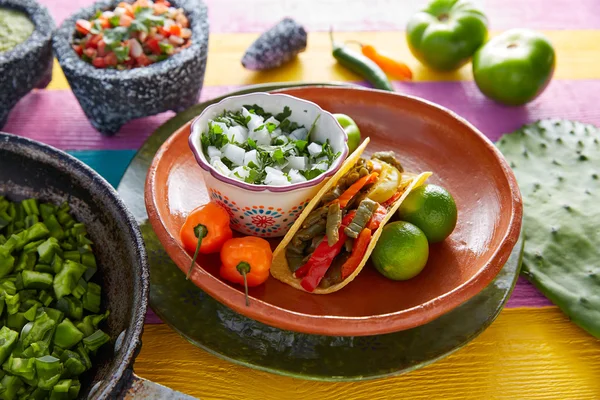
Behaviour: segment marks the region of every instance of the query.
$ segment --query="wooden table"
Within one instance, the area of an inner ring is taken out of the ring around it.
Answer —
[[[410,0],[208,0],[211,34],[207,71],[202,98],[209,99],[243,85],[279,81],[358,81],[358,77],[340,67],[331,56],[327,31],[332,24],[339,39],[353,39],[373,44],[406,61],[415,73],[415,83],[394,82],[397,91],[417,95],[449,107],[472,122],[493,140],[523,124],[547,117],[571,118],[600,125],[598,102],[600,88],[600,0],[487,0],[481,4],[489,18],[492,35],[510,28],[521,27],[541,30],[554,42],[558,58],[555,78],[543,96],[525,107],[508,108],[497,105],[484,98],[474,85],[469,64],[453,74],[435,73],[419,65],[408,50],[403,31],[408,18],[422,3]],[[436,399],[496,398],[517,399],[600,399],[600,342],[574,325],[533,287],[521,278],[506,308],[490,328],[464,348],[431,366],[398,377],[354,383],[320,383],[278,376],[231,364],[194,347],[149,313],[143,337],[143,349],[135,364],[136,372],[146,378],[203,399],[391,399],[395,398]],[[135,152],[151,132],[173,114],[167,113],[129,123],[113,138],[102,137],[89,125],[57,64],[49,88],[31,92],[14,109],[4,130],[39,140],[66,150],[91,165],[115,185]],[[286,15],[292,15],[309,30],[308,50],[296,61],[272,73],[254,73],[242,69],[240,60],[245,48],[264,30]],[[57,23],[91,0],[39,0],[48,6]]]

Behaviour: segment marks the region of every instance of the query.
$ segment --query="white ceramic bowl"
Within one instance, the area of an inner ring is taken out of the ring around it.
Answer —
[[[216,104],[207,107],[192,123],[189,144],[202,171],[206,185],[212,200],[223,206],[230,214],[232,228],[244,234],[265,237],[279,237],[285,234],[309,201],[318,191],[325,181],[339,169],[348,155],[347,136],[343,129],[332,114],[322,109],[314,103],[284,94],[253,93],[251,94],[229,97]],[[238,110],[245,105],[254,105],[254,103],[273,115],[282,111],[286,105],[292,110],[291,120],[309,129],[319,114],[320,116],[312,135],[315,140],[324,143],[328,138],[333,151],[342,153],[326,172],[316,178],[309,181],[283,186],[249,184],[223,175],[211,166],[202,149],[200,137],[202,133],[208,131],[208,122],[227,110]]]

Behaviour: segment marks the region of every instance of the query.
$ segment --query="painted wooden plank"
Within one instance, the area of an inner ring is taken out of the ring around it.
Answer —
[[[70,154],[82,161],[88,165],[102,176],[114,187],[116,187],[120,181],[123,174],[136,152],[135,150],[81,150],[77,151],[69,151]]]
[[[436,102],[449,108],[467,119],[493,140],[497,139],[502,133],[511,132],[523,124],[543,118],[556,117],[575,119],[600,125],[600,109],[595,107],[600,89],[600,80],[554,80],[541,97],[524,107],[504,107],[484,98],[473,82],[452,82],[396,83],[396,87],[399,92],[417,96]],[[150,134],[174,113],[167,113],[152,117],[139,119],[126,124],[115,137],[105,138],[93,129],[70,91],[34,91],[24,98],[14,109],[4,130],[39,140],[63,149],[73,150],[96,149],[137,149]],[[203,89],[201,98],[205,99],[212,98],[233,90],[233,86],[219,87],[210,86]]]
[[[257,34],[215,34],[211,35],[207,68],[204,85],[208,86],[227,85],[244,85],[284,81],[357,81],[359,77],[338,64],[331,54],[330,41],[327,32],[309,33],[307,52],[300,54],[296,60],[280,68],[265,72],[255,72],[244,69],[240,61],[246,49],[256,38]],[[544,31],[556,47],[557,59],[555,79],[600,79],[600,53],[597,48],[600,41],[600,30],[579,30],[575,31]],[[372,44],[400,60],[404,60],[413,70],[415,81],[445,81],[472,80],[471,65],[467,65],[457,71],[449,73],[439,73],[424,67],[410,53],[403,32],[339,32],[335,38],[341,41],[353,39]],[[55,67],[53,81],[49,89],[68,89],[67,83],[60,69]]]
[[[251,4],[245,0],[204,0],[209,8],[209,18],[212,32],[260,32],[268,28],[284,17],[291,16],[306,26],[309,31],[326,30],[333,24],[337,30],[403,30],[410,16],[426,4],[426,0],[356,0],[352,1],[338,0],[301,1],[285,0],[253,0]],[[600,12],[600,2],[593,0],[578,0],[575,7],[571,0],[488,0],[474,0],[488,16],[492,27],[496,29],[520,28],[545,29],[591,29],[600,27],[600,22],[597,17]],[[47,5],[58,24],[85,5],[92,4],[94,0],[65,1],[61,0],[40,0],[41,3]]]
[[[203,399],[244,399],[248,400],[309,399],[330,400],[345,399],[349,400],[426,399],[598,399],[600,395],[600,343],[573,324],[556,307],[539,309],[518,309],[504,310],[496,321],[474,341],[452,355],[427,367],[399,377],[354,383],[329,383],[306,381],[261,372],[227,362],[193,346],[164,325],[145,325],[142,350],[134,366],[136,373],[145,378]]]

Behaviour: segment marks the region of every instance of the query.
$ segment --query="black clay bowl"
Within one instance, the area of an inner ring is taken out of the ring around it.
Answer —
[[[43,88],[49,83],[51,78],[53,61],[51,41],[55,24],[47,9],[33,0],[0,0],[0,8],[10,8],[24,12],[35,25],[35,30],[29,38],[10,50],[0,53],[0,129],[6,122],[10,111],[19,100],[35,87]]]
[[[152,115],[171,110],[177,112],[181,111],[197,103],[204,78],[207,56],[209,31],[207,15],[207,9],[202,0],[172,0],[174,6],[183,8],[189,20],[192,31],[192,46],[162,61],[146,67],[122,71],[111,69],[98,69],[80,59],[71,46],[75,31],[75,23],[77,19],[89,19],[99,10],[113,9],[123,0],[103,0],[83,9],[63,22],[54,35],[53,44],[54,50],[67,79],[84,112],[94,127],[103,134],[114,135],[122,125],[133,119]]]
[[[142,331],[147,304],[148,282],[149,276],[145,249],[138,226],[113,188],[100,176],[84,164],[63,152],[40,143],[16,136],[0,133],[0,194],[12,200],[34,197],[57,204],[68,200],[75,218],[85,223],[92,239],[99,266],[98,272],[93,279],[102,286],[103,306],[111,310],[105,329],[112,339],[110,343],[101,348],[94,362],[95,368],[83,375],[81,397],[86,398],[91,388],[95,388],[92,398],[112,398],[131,377],[130,369],[141,345],[140,336]]]

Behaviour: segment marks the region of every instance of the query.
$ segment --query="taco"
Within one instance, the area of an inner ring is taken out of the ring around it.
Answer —
[[[298,289],[317,294],[327,294],[340,290],[357,276],[365,265],[381,234],[383,227],[394,214],[404,199],[413,188],[423,183],[432,173],[426,172],[419,175],[405,172],[393,152],[381,152],[373,154],[369,160],[361,157],[369,141],[368,137],[344,163],[338,172],[324,185],[295,222],[274,252],[271,273],[275,278]]]

